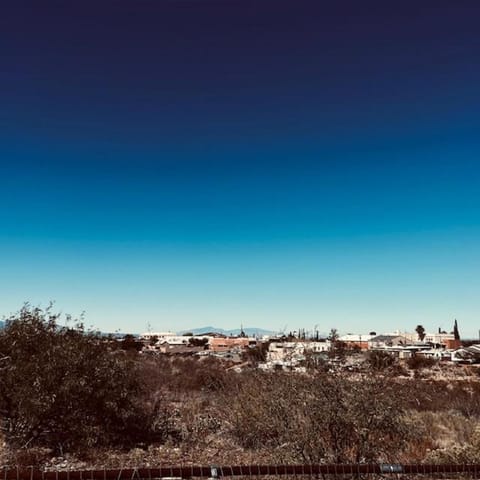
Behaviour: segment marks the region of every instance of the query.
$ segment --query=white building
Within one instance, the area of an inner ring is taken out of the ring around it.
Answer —
[[[456,350],[451,353],[451,358],[452,362],[459,363],[480,363],[480,344],[476,344],[469,347],[460,348]]]
[[[320,353],[329,351],[331,347],[331,341],[313,341],[309,342],[274,342],[270,343],[268,352],[267,353],[267,361],[276,361],[289,359],[303,357],[307,353]]]
[[[428,343],[439,344],[443,344],[450,340],[455,340],[454,334],[452,333],[436,333],[432,334],[430,333],[426,333],[425,335],[424,342]]]
[[[153,339],[159,340],[162,339],[168,338],[174,336],[176,336],[176,333],[172,332],[145,332],[147,333],[142,333],[140,336],[141,340],[149,341]]]

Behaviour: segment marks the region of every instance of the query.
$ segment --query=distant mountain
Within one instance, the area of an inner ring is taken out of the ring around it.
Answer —
[[[234,329],[226,330],[218,327],[210,326],[206,326],[201,328],[189,329],[177,333],[181,335],[187,333],[192,333],[195,335],[201,335],[207,333],[214,332],[228,336],[232,335],[233,336],[239,335],[241,331],[240,329]],[[279,332],[276,332],[260,328],[252,327],[246,327],[242,329],[247,336],[255,336],[274,335]]]
[[[0,329],[4,328],[5,322],[1,320],[0,321]]]

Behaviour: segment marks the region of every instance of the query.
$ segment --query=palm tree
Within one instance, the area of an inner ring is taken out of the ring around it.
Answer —
[[[423,341],[425,337],[425,328],[421,325],[417,325],[416,329],[415,330],[418,336],[418,339],[421,341]]]

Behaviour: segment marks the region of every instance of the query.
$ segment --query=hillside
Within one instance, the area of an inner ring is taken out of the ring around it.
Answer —
[[[198,328],[191,329],[178,332],[179,334],[192,333],[195,335],[200,335],[205,333],[214,332],[228,336],[236,336],[241,333],[241,329],[232,329],[228,330],[213,326],[206,326]],[[273,335],[277,333],[277,332],[256,327],[247,327],[243,329],[244,333],[249,336],[254,336]]]

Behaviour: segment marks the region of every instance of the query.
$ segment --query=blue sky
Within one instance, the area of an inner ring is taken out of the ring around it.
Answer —
[[[395,6],[380,2],[337,2],[329,8],[312,1],[141,1],[83,2],[77,6],[59,2],[18,2],[6,8],[0,26],[0,98],[0,313],[7,315],[26,302],[45,305],[53,299],[60,310],[76,314],[86,311],[86,323],[105,330],[141,331],[147,328],[180,330],[207,324],[230,328],[247,325],[273,329],[336,328],[343,332],[413,330],[419,322],[429,330],[450,329],[457,317],[462,335],[478,336],[480,305],[480,202],[479,121],[480,42],[477,31],[480,8],[475,2],[405,2]]]

